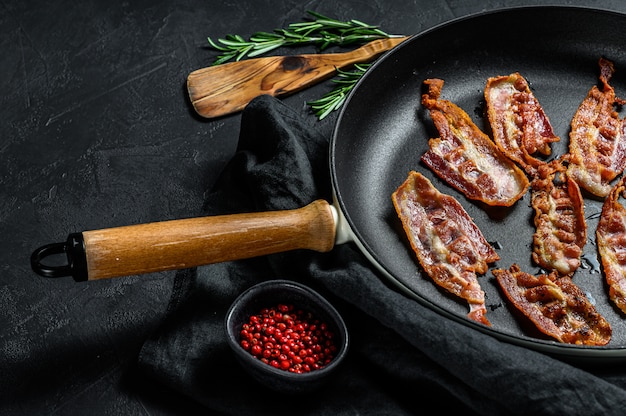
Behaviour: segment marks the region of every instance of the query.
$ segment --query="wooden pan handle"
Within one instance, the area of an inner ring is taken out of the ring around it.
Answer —
[[[326,201],[318,200],[302,208],[289,210],[214,216],[174,220],[82,232],[86,267],[86,279],[91,280],[186,268],[220,262],[247,258],[298,249],[309,249],[322,252],[331,251],[335,242],[335,218],[332,208]],[[43,268],[40,255],[37,261],[39,268],[33,262],[33,269],[43,275],[39,269]],[[81,259],[70,258],[68,253],[68,263],[80,263]],[[84,280],[85,276],[75,276],[76,280]],[[57,277],[50,273],[47,277]]]

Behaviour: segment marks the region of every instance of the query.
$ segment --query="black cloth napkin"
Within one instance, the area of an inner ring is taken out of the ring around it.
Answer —
[[[583,368],[540,353],[503,342],[440,316],[390,287],[353,244],[342,244],[327,253],[296,251],[247,260],[222,263],[178,272],[167,319],[154,337],[145,343],[139,358],[140,368],[148,375],[196,400],[214,413],[230,414],[393,415],[418,414],[430,409],[468,414],[586,414],[623,414],[626,404],[626,368]],[[314,394],[303,396],[280,395],[253,381],[236,362],[225,341],[224,317],[230,304],[243,291],[257,282],[279,278],[303,282],[324,295],[345,317],[352,341],[347,359],[333,379]],[[277,99],[264,95],[252,101],[243,113],[237,151],[208,197],[203,215],[299,208],[318,198],[330,200],[332,195],[328,162],[328,138],[317,132],[315,126]]]

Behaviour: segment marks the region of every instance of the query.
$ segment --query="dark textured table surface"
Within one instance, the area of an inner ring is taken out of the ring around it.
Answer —
[[[201,209],[205,194],[235,150],[239,130],[240,114],[206,121],[195,114],[186,95],[185,79],[192,70],[207,66],[217,54],[208,47],[206,38],[271,30],[305,18],[308,9],[343,20],[356,19],[375,24],[390,33],[414,34],[450,19],[495,8],[545,3],[541,1],[488,0],[340,1],[281,2],[262,0],[224,1],[143,1],[123,2],[90,0],[81,2],[10,2],[0,5],[0,92],[0,231],[3,241],[0,265],[0,355],[13,365],[0,369],[0,414],[146,414],[161,415],[200,414],[204,410],[191,400],[136,372],[135,364],[139,348],[163,318],[172,289],[173,273],[167,272],[82,284],[66,279],[51,280],[37,276],[30,269],[29,257],[33,249],[45,243],[64,240],[69,232],[195,216]],[[323,84],[283,99],[291,107],[304,113],[310,112],[305,102],[324,93],[329,87]],[[561,0],[552,4],[584,5],[626,12],[626,3],[617,0],[604,2]],[[319,129],[330,135],[335,115],[319,123]]]

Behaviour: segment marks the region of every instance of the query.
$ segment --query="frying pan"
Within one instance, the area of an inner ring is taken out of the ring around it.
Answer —
[[[334,196],[332,205],[322,200],[294,211],[182,220],[71,234],[66,242],[44,246],[32,254],[33,269],[44,276],[83,275],[89,270],[84,250],[101,243],[107,246],[100,266],[120,262],[128,251],[138,252],[127,268],[113,269],[106,277],[197,265],[299,248],[327,251],[335,244],[350,241],[357,245],[377,269],[403,292],[443,315],[504,341],[564,357],[614,361],[626,359],[626,318],[608,301],[607,290],[599,265],[594,236],[602,202],[587,196],[585,200],[589,239],[583,255],[583,265],[573,278],[612,325],[614,338],[606,347],[588,347],[563,344],[547,339],[521,323],[504,300],[491,273],[478,277],[485,292],[491,328],[466,319],[467,304],[445,293],[423,274],[409,246],[391,202],[391,194],[404,180],[410,170],[417,170],[427,176],[439,190],[457,198],[501,256],[495,267],[507,268],[514,262],[530,273],[540,271],[531,261],[533,217],[529,194],[509,208],[490,208],[467,199],[430,172],[420,161],[430,137],[438,135],[420,103],[423,79],[440,78],[445,81],[442,96],[463,108],[485,132],[489,130],[485,122],[483,90],[488,77],[518,72],[525,76],[562,140],[553,146],[553,154],[557,156],[567,151],[569,122],[590,87],[598,82],[598,59],[603,56],[613,61],[618,71],[611,83],[619,94],[626,94],[626,53],[621,46],[626,44],[626,15],[595,9],[572,7],[541,6],[507,9],[479,14],[447,22],[414,36],[380,58],[367,72],[350,95],[339,115],[332,137],[329,156]],[[221,248],[214,258],[193,254],[230,236],[236,237],[230,247]],[[53,253],[67,253],[68,264],[48,267],[41,260]],[[181,250],[170,257],[137,250],[137,245],[155,251],[168,246]],[[269,246],[233,251],[250,241],[256,242],[271,239]],[[163,258],[159,269],[151,269],[145,259]],[[164,245],[158,241],[165,232],[172,241]],[[128,242],[124,236],[134,234],[133,242]],[[288,229],[300,228],[295,237]],[[251,231],[241,234],[242,225]],[[222,220],[236,225],[222,226]],[[282,217],[290,217],[284,227]],[[219,237],[210,236],[217,229]]]
[[[617,94],[626,95],[626,15],[580,7],[543,7],[515,8],[481,14],[446,23],[424,32],[400,45],[370,68],[348,100],[336,125],[330,153],[334,188],[340,208],[359,245],[385,275],[423,303],[447,316],[504,340],[547,352],[567,356],[603,358],[626,357],[626,317],[609,302],[595,244],[595,232],[602,202],[585,195],[585,210],[588,227],[588,240],[583,255],[583,265],[573,278],[613,327],[613,339],[607,347],[589,347],[564,345],[543,338],[522,325],[504,299],[491,272],[478,278],[486,294],[487,316],[493,326],[488,328],[466,319],[467,305],[448,296],[420,273],[390,201],[390,195],[406,178],[412,168],[426,175],[440,191],[452,195],[463,205],[487,239],[496,247],[501,259],[493,267],[507,268],[517,262],[525,272],[534,273],[541,271],[531,261],[534,210],[530,207],[529,192],[511,208],[490,208],[467,199],[433,174],[419,159],[428,148],[428,138],[439,136],[427,113],[420,104],[423,81],[428,78],[442,78],[445,82],[441,96],[462,107],[483,131],[490,132],[484,113],[484,89],[487,78],[518,71],[527,79],[533,92],[545,110],[561,140],[552,147],[554,157],[567,152],[569,124],[577,108],[591,86],[598,83],[598,60],[602,55],[615,63],[617,70],[612,82]]]

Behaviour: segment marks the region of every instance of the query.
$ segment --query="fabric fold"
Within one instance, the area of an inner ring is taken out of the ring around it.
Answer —
[[[353,244],[337,245],[329,254],[300,250],[251,259],[211,265],[178,272],[167,318],[159,330],[144,345],[139,358],[140,368],[151,377],[187,395],[213,411],[228,414],[281,414],[295,411],[299,414],[324,415],[338,414],[397,415],[421,413],[435,403],[438,411],[464,412],[468,414],[578,414],[615,414],[626,406],[625,378],[591,371],[528,349],[506,343],[442,316],[402,293],[377,272]],[[260,281],[279,278],[299,281],[320,292],[343,314],[353,340],[347,360],[333,379],[316,394],[305,397],[279,397],[250,379],[235,361],[225,339],[224,318],[230,303],[247,288]],[[328,154],[329,140],[278,99],[262,95],[251,102],[243,113],[237,151],[207,198],[203,215],[299,208],[318,198],[332,199]]]

